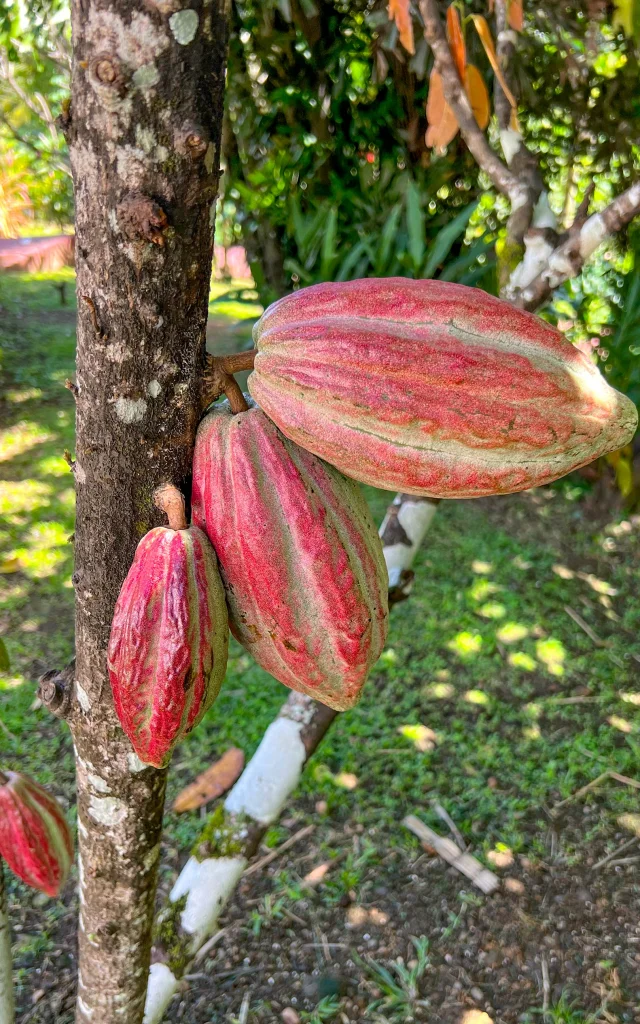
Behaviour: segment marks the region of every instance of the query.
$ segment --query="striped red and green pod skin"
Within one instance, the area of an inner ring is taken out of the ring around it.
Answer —
[[[0,775],[5,780],[0,786],[0,854],[14,873],[27,884],[53,897],[58,895],[68,876],[73,860],[73,842],[70,830],[63,812],[57,800],[38,784],[22,774],[6,771]]]
[[[380,540],[360,488],[326,463],[289,441],[253,403],[247,412],[233,414],[225,401],[204,417],[197,434],[193,468],[192,512],[194,521],[205,529],[216,551],[226,592],[232,633],[266,670],[289,688],[307,694],[338,711],[355,705],[369,670],[382,652],[388,629],[387,573]]]
[[[269,306],[253,331],[258,352],[248,385],[252,396],[286,436],[358,480],[384,488],[440,498],[461,498],[513,492],[547,483],[629,442],[637,426],[637,410],[630,400],[610,387],[594,365],[551,325],[477,289],[441,281],[390,279],[321,284],[297,291]]]
[[[177,743],[195,728],[218,695],[226,669],[228,644],[228,621],[223,589],[214,552],[205,534],[196,527],[175,530],[167,527],[158,527],[148,532],[139,543],[132,566],[123,585],[115,607],[108,653],[108,666],[116,711],[121,724],[140,760],[158,768],[166,766]]]

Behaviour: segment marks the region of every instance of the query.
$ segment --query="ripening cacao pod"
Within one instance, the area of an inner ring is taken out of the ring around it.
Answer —
[[[333,468],[288,440],[254,404],[245,412],[232,413],[227,401],[213,408],[198,428],[193,467],[192,513],[194,522],[205,529],[216,551],[227,596],[231,632],[260,665],[288,687],[307,694],[338,711],[352,706],[357,700],[369,669],[383,650],[388,624],[388,579],[380,540],[360,488]]]
[[[441,498],[460,498],[513,492],[549,482],[630,441],[638,421],[634,404],[607,384],[594,365],[555,329],[537,317],[478,290],[445,281],[390,279],[321,284],[300,290],[270,305],[253,331],[258,352],[248,385],[252,396],[285,435],[355,479],[387,489]]]
[[[169,515],[170,526],[151,529],[139,543],[132,565],[122,587],[115,608],[108,651],[108,667],[117,715],[140,760],[159,769],[168,763],[175,745],[198,724],[218,695],[226,668],[228,644],[228,621],[224,593],[215,555],[205,534],[196,527],[187,527],[182,496],[175,488],[166,487],[156,494],[156,501]]]
[[[73,842],[70,830],[62,810],[57,800],[38,784],[22,774],[7,771],[0,773],[0,854],[14,873],[27,884],[51,896],[57,896],[68,876],[73,859]]]

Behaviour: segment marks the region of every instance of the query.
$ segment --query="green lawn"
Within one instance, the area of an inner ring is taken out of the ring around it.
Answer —
[[[640,602],[637,591],[640,523],[631,520],[594,526],[587,501],[578,487],[566,484],[527,495],[491,501],[442,504],[418,562],[412,598],[394,609],[388,645],[358,707],[340,717],[314,758],[301,785],[297,813],[304,816],[318,799],[326,801],[328,815],[377,828],[386,847],[415,843],[399,825],[404,814],[419,808],[432,827],[443,829],[428,803],[438,796],[479,855],[505,847],[534,859],[544,856],[548,820],[544,810],[610,768],[630,777],[640,775]],[[73,485],[63,450],[73,451],[73,400],[63,381],[73,374],[74,330],[70,307],[62,308],[53,285],[68,274],[0,277],[1,332],[0,471],[0,627],[11,661],[10,671],[0,676],[1,765],[30,772],[73,804],[72,750],[66,727],[33,706],[36,677],[46,668],[61,666],[72,654]],[[222,695],[201,726],[176,752],[170,779],[169,798],[233,743],[250,756],[287,693],[234,642]],[[587,798],[600,812],[589,817],[588,832],[566,840],[563,852],[572,864],[586,857],[585,843],[603,830],[611,832],[620,813],[638,810],[638,790],[610,781]],[[216,309],[216,330],[244,343],[249,333],[238,314],[257,310],[231,302]],[[201,823],[199,816],[167,814],[168,843],[183,848],[194,840]],[[607,645],[597,645],[567,612],[571,607]],[[368,494],[379,519],[388,499],[378,491]],[[352,878],[331,883],[349,888]],[[278,841],[277,827],[267,841]]]

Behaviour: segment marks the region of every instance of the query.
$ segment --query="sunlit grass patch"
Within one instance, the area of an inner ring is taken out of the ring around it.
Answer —
[[[536,663],[535,659],[525,652],[521,651],[514,652],[511,652],[508,656],[508,663],[515,668],[530,672],[534,671],[536,667]]]
[[[536,642],[536,655],[538,659],[545,667],[548,672],[555,676],[560,676],[564,675],[565,669],[565,662],[567,653],[561,640],[550,638],[545,640],[540,640]]]
[[[41,425],[32,421],[22,421],[9,428],[0,431],[0,462],[10,460],[29,451],[37,445],[51,440],[54,436],[48,431],[42,429]]]
[[[483,640],[479,634],[466,631],[460,631],[453,639],[448,642],[447,647],[454,653],[464,659],[472,658],[477,655],[482,650]]]

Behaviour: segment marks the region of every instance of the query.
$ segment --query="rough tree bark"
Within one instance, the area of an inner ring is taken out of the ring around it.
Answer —
[[[152,502],[153,488],[165,481],[184,486],[189,476],[198,414],[212,254],[212,211],[217,192],[226,42],[225,0],[193,0],[188,10],[172,0],[72,0],[73,59],[71,108],[62,116],[69,143],[76,198],[76,258],[79,305],[77,362],[75,586],[76,594],[76,677],[68,714],[76,751],[80,886],[78,1024],[139,1024],[143,1016],[166,774],[141,765],[115,718],[106,668],[106,649],[114,603],[140,537],[162,519]]]
[[[2,859],[0,857],[0,1024],[14,1024],[14,998],[12,976],[11,937],[4,881],[4,871]]]

